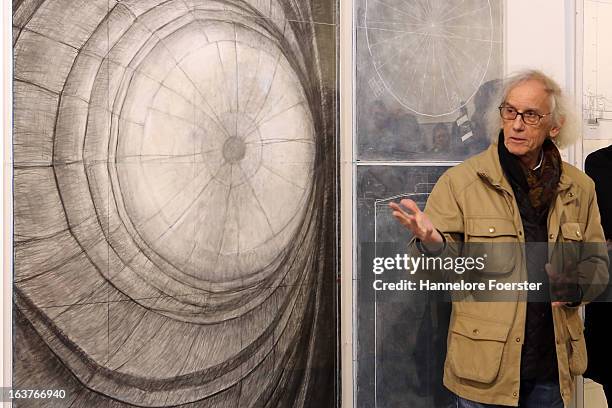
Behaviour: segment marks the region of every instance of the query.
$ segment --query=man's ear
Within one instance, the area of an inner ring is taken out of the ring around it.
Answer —
[[[555,126],[552,127],[549,132],[549,136],[554,139],[559,133],[565,122],[565,117],[561,117],[559,120],[559,124]]]

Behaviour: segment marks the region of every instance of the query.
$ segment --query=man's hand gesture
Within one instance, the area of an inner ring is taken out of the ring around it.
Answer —
[[[392,202],[389,205],[393,211],[393,216],[403,225],[424,243],[442,243],[444,242],[443,238],[434,226],[426,214],[421,211],[415,201],[408,199],[402,199],[399,204]]]

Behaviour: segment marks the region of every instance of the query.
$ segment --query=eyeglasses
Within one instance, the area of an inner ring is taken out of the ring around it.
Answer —
[[[534,126],[540,123],[541,119],[552,114],[552,112],[545,114],[539,114],[533,110],[529,110],[524,112],[520,112],[515,108],[511,106],[503,105],[499,106],[500,116],[505,120],[514,120],[520,115],[522,119],[525,124]]]

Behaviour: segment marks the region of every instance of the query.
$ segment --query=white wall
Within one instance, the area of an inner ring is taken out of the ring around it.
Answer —
[[[510,74],[518,70],[529,68],[538,69],[553,77],[566,91],[573,95],[575,86],[574,81],[575,47],[574,0],[506,0],[506,34],[504,39],[506,46],[506,73]],[[576,159],[575,148],[569,148],[561,152],[563,159],[575,165],[581,165],[581,159]]]
[[[569,32],[567,26],[566,1],[560,0],[506,0],[506,65],[508,73],[525,68],[534,68],[539,69],[550,75],[563,86],[567,84],[568,66],[568,48],[566,44]]]

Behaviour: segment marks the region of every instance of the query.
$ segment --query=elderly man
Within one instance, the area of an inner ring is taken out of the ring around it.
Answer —
[[[559,87],[552,79],[537,71],[526,71],[510,78],[506,83],[496,121],[498,136],[486,151],[447,171],[434,187],[423,213],[411,199],[391,204],[393,214],[414,236],[411,245],[427,256],[443,255],[455,243],[483,242],[488,244],[500,242],[514,242],[518,245],[543,242],[546,247],[557,247],[569,242],[578,243],[573,254],[574,285],[566,270],[544,254],[528,250],[505,261],[514,275],[531,280],[532,271],[540,270],[552,288],[563,286],[565,297],[558,301],[535,302],[522,300],[490,302],[454,302],[450,324],[443,384],[457,396],[457,407],[490,407],[507,406],[561,408],[570,404],[575,378],[586,369],[586,353],[582,322],[577,305],[595,297],[607,279],[608,259],[604,244],[593,247],[585,243],[605,243],[592,180],[579,170],[562,161],[557,146],[566,146],[577,136],[572,133],[566,103]]]

